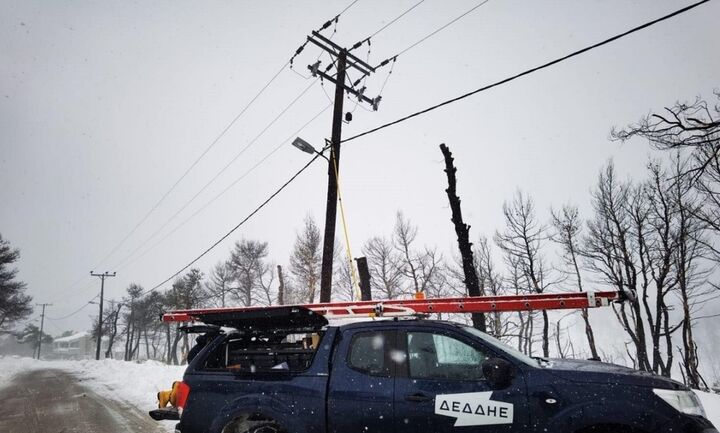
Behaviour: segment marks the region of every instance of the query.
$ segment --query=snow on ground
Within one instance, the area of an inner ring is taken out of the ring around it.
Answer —
[[[16,375],[39,368],[38,362],[31,358],[15,356],[0,356],[0,388],[8,385]]]
[[[157,392],[161,390],[170,389],[173,381],[181,380],[186,366],[169,366],[156,361],[146,361],[141,363],[129,362],[107,359],[99,361],[92,360],[70,361],[41,361],[29,358],[11,357],[0,357],[0,388],[8,385],[17,374],[40,369],[59,369],[67,371],[76,375],[86,387],[101,396],[136,408],[142,412],[146,412],[157,407]],[[159,423],[170,431],[174,431],[174,423],[168,422]]]
[[[49,367],[56,363],[61,364],[63,369],[70,370],[84,380],[85,385],[101,396],[131,404],[144,411],[157,407],[157,391],[170,389],[173,381],[181,380],[186,366],[169,366],[156,361],[147,361],[139,363],[107,359],[99,361],[92,360],[72,361],[48,361]]]
[[[144,412],[154,408],[157,402],[156,395],[159,390],[169,389],[173,381],[181,380],[186,366],[169,366],[156,361],[146,361],[141,363],[120,361],[107,359],[100,361],[89,360],[75,361],[40,361],[28,358],[12,357],[0,357],[0,388],[10,383],[14,376],[23,372],[46,368],[56,368],[72,372],[83,380],[84,385],[103,397],[131,405]],[[703,404],[708,417],[716,427],[720,427],[720,395],[696,391]],[[171,423],[164,423],[168,428],[175,425]]]
[[[41,361],[29,358],[9,357],[2,357],[0,361],[0,387],[9,384],[14,376],[23,372],[46,368],[55,368],[71,372],[83,380],[83,384],[101,396],[114,400],[130,404],[144,411],[154,408],[157,402],[156,398],[157,392],[161,390],[170,389],[173,381],[181,380],[186,366],[169,366],[156,361],[146,361],[141,363],[129,362],[107,359],[99,361],[91,360],[69,361]]]

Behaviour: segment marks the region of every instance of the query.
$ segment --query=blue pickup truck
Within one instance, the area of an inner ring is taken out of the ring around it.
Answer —
[[[667,378],[601,362],[532,358],[471,327],[451,322],[422,319],[376,320],[331,326],[324,317],[302,307],[277,307],[241,314],[209,314],[199,319],[206,325],[186,327],[186,331],[201,333],[182,381],[179,413],[163,417],[179,419],[175,432],[186,433],[363,433],[380,432],[471,433],[502,432],[577,433],[718,433],[708,420],[696,395],[684,385]]]

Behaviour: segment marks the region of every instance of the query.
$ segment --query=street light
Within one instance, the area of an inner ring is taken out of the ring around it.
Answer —
[[[328,194],[326,206],[326,215],[323,253],[321,269],[321,302],[329,302],[330,292],[329,288],[332,282],[332,270],[334,251],[334,241],[336,213],[336,208],[339,201],[342,222],[345,229],[345,237],[352,276],[352,281],[357,282],[357,278],[355,274],[345,220],[345,215],[342,203],[342,198],[339,191],[338,166],[332,149],[330,158],[326,157],[321,151],[317,151],[311,144],[299,137],[297,137],[293,140],[292,145],[305,153],[311,154],[315,154],[324,158],[328,163]],[[327,298],[323,298],[323,288],[326,287],[326,294]],[[330,143],[326,141],[327,147],[322,150],[330,149]],[[369,288],[369,280],[365,283]]]
[[[292,145],[302,151],[309,154],[314,154],[319,153],[311,144],[299,137],[296,137],[294,141],[293,139]]]
[[[298,136],[292,143],[293,146],[306,153],[322,156],[328,161],[328,183],[326,207],[325,227],[323,239],[324,240],[321,270],[321,279],[320,302],[329,302],[330,298],[330,289],[332,282],[332,275],[334,247],[336,215],[338,198],[337,165],[332,161],[319,152],[309,143]],[[331,158],[335,159],[335,155],[331,154]]]

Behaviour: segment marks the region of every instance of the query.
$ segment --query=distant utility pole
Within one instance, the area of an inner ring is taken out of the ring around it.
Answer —
[[[337,215],[337,192],[338,186],[337,177],[339,173],[341,132],[343,117],[343,108],[344,92],[346,91],[357,97],[360,102],[368,102],[376,111],[380,100],[380,96],[373,99],[364,96],[365,86],[359,89],[355,88],[365,76],[375,72],[375,68],[350,53],[345,48],[341,47],[314,30],[308,40],[330,54],[335,60],[322,70],[320,68],[320,61],[308,66],[313,76],[318,76],[335,84],[335,92],[332,131],[328,172],[328,182],[324,240],[321,275],[320,302],[329,302],[331,298],[332,275],[336,219]],[[349,67],[356,70],[362,75],[348,86],[346,82],[346,69]],[[336,75],[332,76],[328,74],[333,67],[336,67]],[[352,118],[348,113],[348,121]]]
[[[52,304],[50,303],[43,303],[41,304],[36,304],[36,306],[41,306],[42,308],[41,319],[41,324],[40,331],[38,339],[38,344],[37,359],[39,360],[41,355],[42,335],[43,337],[44,324],[45,308],[48,306],[52,306]]]
[[[114,277],[116,276],[116,271],[111,274],[107,271],[101,274],[94,273],[94,271],[91,271],[91,276],[100,277],[101,281],[101,287],[99,307],[98,330],[97,340],[96,347],[96,360],[100,359],[101,344],[102,336],[103,313],[104,293],[104,282],[105,278]]]

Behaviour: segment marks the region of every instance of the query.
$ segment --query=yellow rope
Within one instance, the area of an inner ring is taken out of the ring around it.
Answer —
[[[354,300],[361,299],[358,281],[352,256],[344,208],[342,200],[339,173],[333,148],[331,145],[330,150],[330,156],[335,173],[336,178],[337,192],[340,209],[341,217],[346,245],[346,249],[348,258],[348,262],[350,269],[354,296]]]

